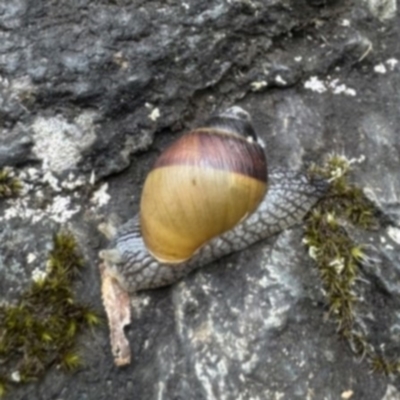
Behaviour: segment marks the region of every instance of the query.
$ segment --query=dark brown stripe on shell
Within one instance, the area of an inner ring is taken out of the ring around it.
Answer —
[[[203,128],[199,128],[183,136],[163,152],[155,163],[154,168],[158,168],[166,166],[181,165],[200,166],[200,167],[231,171],[254,178],[267,183],[267,164],[264,151],[258,143],[254,142],[250,142],[241,137],[233,135],[226,131]]]

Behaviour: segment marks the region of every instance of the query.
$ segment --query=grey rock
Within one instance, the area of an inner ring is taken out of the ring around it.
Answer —
[[[23,164],[32,159],[31,154],[31,148],[33,144],[32,139],[27,136],[23,135],[12,138],[7,137],[5,141],[0,141],[0,168],[7,166],[17,166]]]
[[[394,0],[365,0],[368,5],[371,12],[378,18],[383,21],[386,20],[395,18],[397,13],[397,2]]]
[[[400,399],[400,394],[398,390],[392,385],[388,385],[387,390],[384,397],[383,396],[382,400],[396,400]]]

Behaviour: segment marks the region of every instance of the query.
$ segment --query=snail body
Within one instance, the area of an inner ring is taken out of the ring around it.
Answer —
[[[230,230],[212,239],[197,251],[190,259],[178,264],[173,265],[161,262],[154,258],[145,245],[141,231],[139,215],[137,215],[120,227],[110,244],[111,249],[101,251],[101,256],[121,286],[129,293],[170,285],[192,271],[227,255],[244,249],[259,241],[267,238],[299,223],[314,204],[320,199],[327,188],[326,182],[319,180],[311,182],[306,175],[300,172],[277,168],[272,170],[269,175],[269,189],[267,194],[261,202],[254,213]]]
[[[299,223],[314,204],[321,198],[328,188],[327,182],[320,179],[311,179],[305,173],[286,169],[269,170],[267,186],[267,166],[263,149],[259,145],[248,113],[238,107],[232,107],[210,121],[208,126],[195,130],[176,142],[160,156],[145,183],[141,202],[140,213],[114,231],[109,249],[100,251],[103,301],[109,321],[112,348],[116,365],[123,365],[130,362],[129,344],[123,333],[123,327],[130,322],[129,294],[174,283],[188,273],[226,255],[242,250],[257,242]],[[197,185],[192,185],[194,179]]]

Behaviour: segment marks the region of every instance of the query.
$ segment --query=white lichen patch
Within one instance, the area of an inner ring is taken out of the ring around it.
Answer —
[[[72,122],[67,121],[63,116],[56,116],[47,118],[41,116],[37,117],[32,126],[35,144],[32,150],[38,158],[43,160],[43,169],[60,173],[66,170],[74,168],[81,159],[82,155],[82,151],[92,145],[96,137],[94,131],[94,122],[95,113],[91,112],[85,112],[80,115]]]
[[[68,189],[66,190],[72,191],[78,188],[82,187],[87,184],[87,180],[84,177],[80,176],[75,177],[75,175],[71,172],[65,180],[62,180],[60,184],[63,189]]]
[[[394,70],[396,67],[399,61],[395,58],[391,58],[387,60],[386,59],[386,63],[391,71],[395,71]]]
[[[53,220],[58,223],[63,224],[69,220],[70,220],[72,216],[80,211],[80,206],[75,206],[73,205],[70,197],[66,196],[61,196],[61,195],[54,198],[52,203],[47,207],[45,211],[48,216]]]
[[[105,184],[101,185],[99,189],[94,192],[90,201],[98,207],[101,207],[107,204],[108,204],[109,201],[111,197],[107,192],[108,188],[108,183],[103,183]]]
[[[390,238],[395,242],[398,244],[400,244],[400,229],[395,227],[390,227],[387,229],[387,233]]]
[[[11,381],[15,382],[17,383],[21,381],[21,376],[19,371],[14,371],[13,373],[12,371],[10,378],[11,376]]]
[[[250,83],[250,84],[252,91],[259,91],[268,86],[267,82],[264,80],[261,81],[255,81]]]
[[[75,214],[80,211],[80,206],[72,204],[72,200],[71,197],[58,195],[52,201],[45,209],[41,209],[34,207],[31,203],[30,199],[26,197],[8,200],[7,201],[8,206],[5,210],[3,215],[0,215],[0,222],[14,219],[29,220],[34,224],[49,219],[59,223],[65,223]]]
[[[37,258],[36,254],[32,253],[29,253],[27,256],[26,260],[28,264],[29,264],[33,263],[36,259]]]
[[[32,194],[34,197],[39,198],[43,197],[42,188],[49,188],[55,194],[62,192],[63,190],[72,191],[88,184],[88,180],[83,176],[75,176],[75,174],[71,172],[68,176],[61,179],[52,172],[33,168],[29,168],[24,170],[19,170],[18,174],[14,174],[23,184],[22,196],[28,193]]]
[[[399,62],[396,58],[391,58],[383,62],[382,62],[374,66],[374,72],[380,74],[386,74],[386,73],[395,71],[397,66]]]
[[[0,215],[0,222],[15,219],[29,220],[33,224],[43,221],[50,220],[62,224],[68,221],[76,214],[81,211],[81,206],[79,203],[79,193],[74,190],[88,184],[88,178],[81,176],[75,176],[72,172],[61,180],[50,171],[43,172],[41,169],[29,168],[25,170],[20,170],[17,175],[12,171],[10,173],[17,177],[22,184],[22,190],[19,197],[15,198],[10,198],[5,201],[6,207],[2,215]]]
[[[331,80],[329,77],[326,81],[324,81],[315,76],[311,76],[304,84],[304,88],[313,91],[317,93],[322,93],[329,92],[337,95],[341,94],[353,97],[357,94],[355,89],[347,87],[346,85],[342,83],[336,78]]]
[[[356,158],[356,157],[349,159],[344,155],[340,156],[343,158],[350,164],[348,165],[357,164],[361,164],[365,162],[366,158],[367,157],[363,154],[360,155],[360,156]]]
[[[10,206],[4,210],[4,215],[0,216],[0,222],[16,218],[25,219],[33,219],[36,213],[34,209],[28,207],[28,203],[27,203],[26,199],[14,199],[12,200],[8,200],[6,204]]]
[[[339,83],[339,79],[334,79],[329,83],[329,87],[331,90],[333,94],[344,94],[350,96],[356,96],[356,92],[354,89],[350,88],[348,88],[345,84],[341,84]]]
[[[44,281],[47,276],[47,271],[44,271],[37,267],[32,271],[32,280],[36,282]]]
[[[387,70],[385,65],[382,63],[379,64],[375,66],[374,67],[374,72],[381,74],[386,74]]]
[[[325,83],[317,77],[315,76],[311,76],[304,84],[304,88],[319,93],[323,93],[327,91],[327,88]]]
[[[59,181],[57,177],[50,171],[48,171],[43,175],[42,180],[42,182],[47,183],[48,183],[51,188],[56,192],[60,192],[61,190],[60,186],[59,185]]]
[[[279,75],[277,75],[275,79],[275,82],[280,85],[285,86],[287,85],[287,82]]]
[[[158,108],[154,108],[149,115],[149,119],[150,119],[155,122],[156,121],[159,119],[161,114],[160,115],[160,110]]]

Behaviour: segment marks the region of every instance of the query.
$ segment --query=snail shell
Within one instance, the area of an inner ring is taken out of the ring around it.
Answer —
[[[255,210],[265,195],[267,187],[267,164],[264,151],[258,142],[248,113],[238,107],[232,107],[221,114],[209,120],[205,127],[198,128],[183,136],[161,154],[145,181],[140,204],[140,223],[144,243],[151,254],[160,262],[176,264],[187,260],[206,243],[213,238],[231,229]]]

